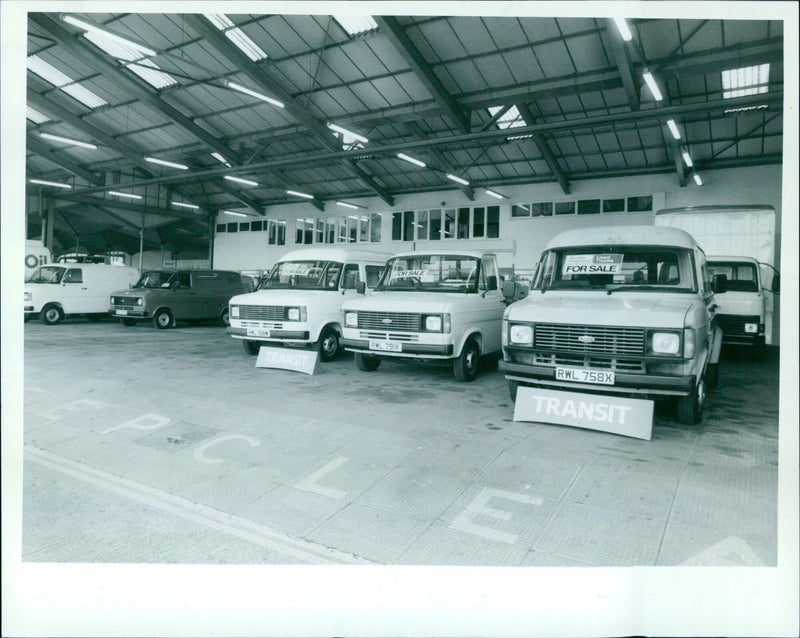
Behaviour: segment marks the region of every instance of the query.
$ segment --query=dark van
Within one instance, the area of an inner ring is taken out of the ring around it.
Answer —
[[[165,268],[145,271],[131,289],[111,293],[109,313],[118,318],[124,326],[131,326],[142,320],[151,320],[156,328],[162,329],[173,327],[178,320],[200,320],[215,319],[225,326],[229,325],[228,304],[230,297],[248,291],[245,279],[236,271],[194,269],[174,269]]]

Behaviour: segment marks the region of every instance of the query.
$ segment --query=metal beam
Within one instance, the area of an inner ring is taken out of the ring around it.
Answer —
[[[50,147],[33,138],[29,132],[26,139],[26,145],[28,150],[60,166],[71,173],[83,179],[92,184],[101,185],[104,183],[104,179],[92,172],[85,169],[75,162],[64,156],[64,154],[55,151]]]
[[[670,135],[669,142],[670,152],[674,164],[678,179],[679,187],[685,187],[687,183],[687,179],[680,146],[678,144]]]
[[[446,172],[457,176],[458,170],[453,167],[446,159],[441,151],[437,148],[433,148],[429,151],[437,162]],[[464,185],[454,182],[465,195],[469,201],[474,201],[475,196],[473,188],[469,185]],[[408,125],[411,130],[416,136],[424,139],[426,135],[417,122],[409,122]]]
[[[633,72],[630,57],[627,48],[612,19],[607,19],[606,39],[609,44],[613,54],[614,58],[631,110],[639,110],[640,106],[638,87],[633,78]]]
[[[549,169],[560,185],[565,194],[570,194],[570,184],[568,179],[561,168],[547,141],[541,133],[537,132],[532,134],[532,138]],[[535,119],[528,105],[526,104],[521,104],[516,107],[527,125],[533,125]]]
[[[395,17],[389,16],[373,16],[381,30],[407,62],[416,75],[447,114],[449,118],[459,131],[466,134],[469,130],[469,119],[455,100],[449,93],[416,46],[411,40]]]
[[[64,206],[78,203],[98,207],[106,207],[129,212],[133,212],[182,219],[189,219],[194,220],[198,218],[192,213],[179,211],[141,204],[118,201],[87,195],[85,191],[71,193],[54,193],[51,198],[58,201],[69,203],[58,207],[63,208]],[[111,188],[119,187],[121,185],[112,185]]]

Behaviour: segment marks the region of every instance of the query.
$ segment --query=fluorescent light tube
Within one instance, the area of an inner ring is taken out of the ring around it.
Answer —
[[[248,215],[246,214],[236,212],[227,210],[222,211],[226,214],[239,217],[248,217]]]
[[[152,163],[183,170],[188,170],[188,166],[181,164],[155,158],[151,157],[145,157],[145,160]]]
[[[505,199],[505,196],[504,196],[489,189],[485,189],[485,192],[491,196],[492,196],[499,199]]]
[[[663,97],[657,85],[653,76],[648,70],[643,73],[643,77],[651,92],[653,97],[656,101],[662,101]]]
[[[328,123],[327,125],[330,129],[343,134],[350,137],[363,143],[368,143],[369,139],[365,137],[342,127],[332,123]]]
[[[108,194],[120,197],[141,200],[143,196],[134,194],[115,191],[109,191]]]
[[[447,174],[447,178],[463,185],[469,185],[468,181],[456,176],[452,174]]]
[[[214,152],[210,155],[219,161],[219,162],[224,164],[228,166],[232,166],[230,164],[221,154],[217,152]]]
[[[178,207],[187,208],[195,210],[199,209],[199,206],[192,204],[180,202],[172,202],[173,205]]]
[[[60,183],[44,180],[34,179],[30,179],[29,182],[35,184],[47,186],[51,186],[61,188],[70,189],[73,187],[68,184]]]
[[[309,194],[291,190],[286,190],[286,193],[292,195],[308,199],[314,199],[314,195]]]
[[[693,162],[691,157],[688,152],[689,151],[682,151],[682,156],[688,168],[693,166]]]
[[[353,209],[358,209],[361,207],[352,204],[340,201],[337,201],[336,204],[343,207]]]
[[[234,176],[230,175],[224,175],[224,179],[235,182],[240,183],[251,186],[258,186],[258,183],[254,181]]]
[[[618,29],[620,34],[625,41],[631,41],[633,37],[629,27],[625,19],[620,17],[621,18],[613,18],[614,21]]]
[[[402,153],[397,153],[397,157],[411,163],[421,167],[426,167],[426,164],[420,160],[409,156]]]
[[[40,133],[40,137],[47,139],[64,143],[81,147],[89,149],[97,149],[96,145],[89,143],[75,140],[51,134],[47,133]]]
[[[667,121],[667,123],[669,128],[675,140],[680,140],[681,138],[680,131],[678,130],[676,122],[672,119]]]
[[[700,174],[695,173],[693,176],[694,180],[698,186],[702,186],[703,183],[699,175]]]
[[[95,25],[85,22],[68,15],[61,17],[63,21],[78,27],[85,31],[99,34],[106,38],[115,40],[125,45],[135,48],[143,54],[147,56],[153,56],[157,55],[156,51],[134,42],[128,40],[100,28]]]
[[[226,80],[226,86],[237,91],[241,92],[274,105],[280,108],[286,107],[283,103],[275,99],[247,88],[238,84]]]

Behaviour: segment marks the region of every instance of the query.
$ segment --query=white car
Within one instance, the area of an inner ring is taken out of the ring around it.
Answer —
[[[371,371],[378,368],[381,358],[412,359],[452,363],[455,378],[460,381],[471,381],[476,375],[480,356],[501,353],[501,322],[506,303],[499,285],[499,276],[495,255],[478,251],[458,251],[412,252],[395,255],[387,263],[383,276],[371,295],[350,299],[343,305],[344,323],[342,345],[355,353],[355,363],[360,370]]]
[[[694,424],[700,421],[706,388],[717,384],[722,332],[714,321],[718,303],[713,294],[724,292],[726,279],[722,276],[713,281],[702,250],[687,232],[669,227],[635,226],[590,228],[563,232],[553,238],[543,252],[536,276],[527,297],[507,308],[503,330],[504,366],[513,399],[520,384],[569,391],[651,398],[670,395],[678,398],[678,418],[683,423]]]
[[[241,341],[246,353],[257,355],[262,345],[280,345],[317,348],[323,361],[333,360],[340,351],[342,303],[355,294],[359,282],[370,289],[377,283],[388,255],[369,251],[344,248],[312,248],[290,251],[279,260],[269,274],[260,281],[258,290],[230,298],[228,334]]]

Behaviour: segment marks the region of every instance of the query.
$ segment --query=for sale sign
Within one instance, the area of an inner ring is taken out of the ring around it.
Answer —
[[[599,274],[609,274],[614,275],[620,273],[623,260],[623,254],[580,254],[566,255],[562,267],[562,275]]]
[[[550,423],[608,432],[641,439],[650,440],[652,435],[653,401],[612,396],[566,392],[519,386],[517,392],[514,416],[514,421],[524,421]]]

